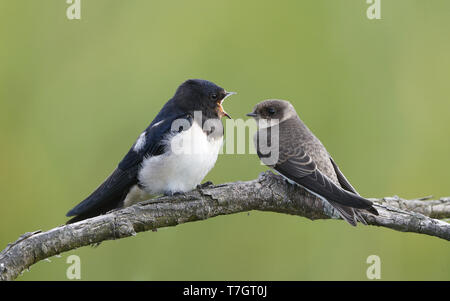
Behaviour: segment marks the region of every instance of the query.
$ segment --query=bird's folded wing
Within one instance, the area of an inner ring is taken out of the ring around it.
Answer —
[[[141,163],[144,158],[163,154],[166,150],[166,138],[170,134],[175,134],[188,129],[186,128],[171,129],[176,120],[184,120],[187,122],[180,122],[180,124],[191,126],[193,121],[191,114],[174,114],[166,117],[163,119],[155,119],[143,134],[145,134],[145,139],[142,146],[138,149],[136,149],[134,144],[119,164],[119,168],[123,170],[127,170]]]
[[[192,125],[192,118],[185,114],[166,116],[166,119],[158,120],[156,118],[143,134],[145,134],[145,139],[142,146],[138,149],[133,146],[122,160],[114,171],[93,193],[67,213],[67,216],[73,216],[87,213],[87,212],[100,210],[98,214],[114,209],[126,195],[131,187],[138,183],[137,179],[140,165],[144,158],[163,154],[165,151],[165,142],[164,138],[171,133],[173,120],[185,118]],[[187,129],[176,129],[178,131]]]
[[[93,193],[67,213],[66,216],[73,216],[87,213],[100,207],[102,212],[105,212],[114,209],[117,205],[117,204],[124,196],[128,192],[129,188],[136,184],[137,181],[136,176],[138,171],[130,169],[124,171],[117,167],[113,172]]]
[[[281,158],[274,168],[276,170],[284,176],[295,182],[301,186],[329,201],[355,208],[366,209],[371,207],[372,203],[371,201],[367,200],[356,194],[347,191],[338,186],[318,169],[316,165],[303,150],[295,155]]]
[[[352,192],[359,195],[359,194],[356,190],[350,183],[341,171],[338,166],[335,162],[330,155],[330,160],[333,166],[335,172],[337,176],[339,182],[342,187],[343,188],[348,191]]]

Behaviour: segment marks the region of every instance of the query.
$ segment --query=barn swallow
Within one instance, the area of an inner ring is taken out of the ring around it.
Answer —
[[[168,195],[187,192],[195,188],[214,166],[223,142],[223,129],[221,118],[226,117],[231,118],[222,106],[224,100],[235,93],[229,92],[209,81],[197,79],[190,79],[181,84],[176,91],[175,95],[166,103],[145,131],[141,133],[131,148],[112,173],[93,193],[67,213],[68,217],[75,216],[67,222],[71,223],[102,214],[116,208],[125,207],[142,200],[161,194]]]

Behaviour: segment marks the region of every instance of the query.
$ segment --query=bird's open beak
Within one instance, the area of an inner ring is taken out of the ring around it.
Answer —
[[[224,98],[220,101],[219,105],[219,109],[222,114],[228,118],[231,119],[231,117],[224,109],[222,105],[223,101],[227,98],[232,95],[237,94],[236,92],[226,92],[226,94]]]
[[[247,113],[246,116],[253,117],[257,117],[258,115],[256,113],[252,112],[253,113]]]

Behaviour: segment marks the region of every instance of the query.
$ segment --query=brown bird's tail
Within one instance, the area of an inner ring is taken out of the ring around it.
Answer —
[[[358,209],[350,207],[344,206],[340,204],[334,202],[328,201],[344,220],[348,222],[351,226],[356,226],[358,221],[367,226],[367,222],[362,215],[362,212],[366,210],[366,211],[370,213],[378,216],[379,215],[377,210],[372,206],[366,209]]]

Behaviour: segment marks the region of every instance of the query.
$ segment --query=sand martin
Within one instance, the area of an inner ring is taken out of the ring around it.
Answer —
[[[300,186],[321,199],[329,203],[335,208],[342,218],[355,227],[358,221],[367,224],[360,213],[362,209],[378,216],[378,214],[371,201],[360,196],[340,170],[321,142],[300,119],[294,108],[289,102],[281,100],[265,100],[255,106],[253,112],[246,115],[255,118],[258,124],[258,129],[254,139],[258,155],[262,162],[275,170],[289,182]]]

